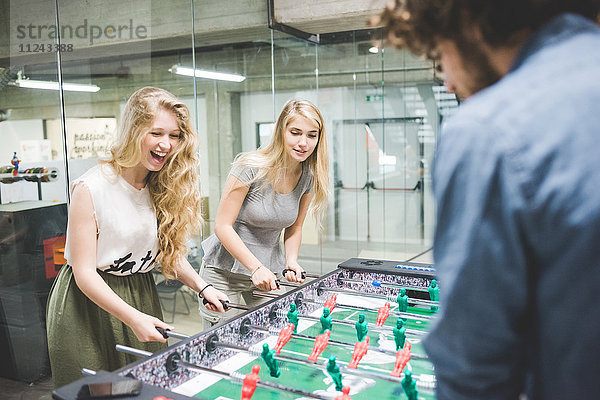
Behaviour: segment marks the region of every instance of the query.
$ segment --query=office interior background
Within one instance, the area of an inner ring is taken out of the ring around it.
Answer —
[[[268,143],[273,124],[284,103],[293,97],[312,100],[323,113],[329,144],[331,196],[321,231],[310,217],[305,223],[299,263],[312,273],[326,273],[351,256],[405,261],[427,252],[432,244],[434,209],[431,193],[430,167],[441,122],[458,106],[455,96],[447,93],[433,63],[389,47],[382,48],[382,30],[368,26],[366,19],[381,10],[385,1],[337,0],[223,0],[128,1],[1,0],[0,37],[0,167],[10,166],[16,151],[22,171],[43,168],[53,173],[48,182],[11,179],[8,168],[0,170],[0,276],[2,349],[0,359],[11,359],[0,375],[12,379],[32,382],[48,375],[44,345],[45,300],[60,263],[67,218],[69,184],[107,154],[128,96],[143,86],[156,86],[171,91],[189,106],[199,138],[201,187],[204,224],[201,234],[190,241],[191,257],[201,258],[197,246],[211,233],[218,202],[233,158],[241,152],[253,150]]]

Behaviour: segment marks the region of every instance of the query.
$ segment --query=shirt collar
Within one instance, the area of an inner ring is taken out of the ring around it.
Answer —
[[[598,26],[588,19],[578,14],[566,13],[558,16],[548,22],[535,32],[532,35],[526,42],[511,65],[511,71],[518,69],[529,57],[537,52],[544,47],[550,44],[565,40],[581,32],[589,32],[598,30]]]

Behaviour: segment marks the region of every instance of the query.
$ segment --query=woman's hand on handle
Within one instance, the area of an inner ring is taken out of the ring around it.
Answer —
[[[225,294],[220,291],[216,289],[211,285],[202,291],[201,296],[209,302],[209,303],[205,305],[208,310],[219,312],[225,312],[222,301],[226,301],[229,302],[229,298]]]
[[[138,314],[127,324],[132,330],[140,342],[149,342],[154,341],[166,343],[167,341],[160,332],[156,330],[156,326],[165,329],[173,330],[174,328],[159,319],[147,314],[138,311]]]
[[[286,269],[284,277],[285,277],[287,281],[292,282],[304,283],[305,279],[303,276],[304,269],[296,262],[288,262],[285,269]]]
[[[256,269],[252,272],[251,277],[252,283],[259,289],[265,291],[269,291],[278,289],[276,281],[276,276],[267,268],[261,265]]]

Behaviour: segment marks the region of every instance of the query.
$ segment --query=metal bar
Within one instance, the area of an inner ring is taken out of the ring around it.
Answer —
[[[354,344],[348,342],[344,342],[332,339],[330,339],[328,343],[343,347],[354,348]],[[382,353],[392,355],[396,355],[396,351],[392,350],[384,349],[372,346],[369,346],[369,349]],[[292,338],[295,338],[305,340],[313,341],[317,338],[311,336],[295,333],[297,334],[292,334]],[[248,328],[267,332],[273,334],[270,329],[254,325],[249,325]],[[418,359],[428,359],[427,355],[415,354],[413,352],[411,358]]]
[[[328,400],[330,398],[315,393],[280,384],[275,382],[262,380],[258,380],[256,383],[258,387],[269,389],[274,389],[287,392],[306,397],[311,398],[324,400]],[[235,382],[242,383],[244,375],[236,373],[229,373],[220,371],[194,364],[181,360],[174,361],[179,365],[190,369],[205,373],[216,375]]]
[[[429,321],[433,319],[432,317],[424,316],[418,314],[407,312],[403,312],[392,310],[389,312],[394,316],[410,319],[424,321]],[[351,309],[359,311],[374,311],[377,309],[372,308],[349,305],[341,303],[336,303],[335,306],[340,308],[344,308]],[[319,300],[319,302],[305,298],[303,298],[301,302],[316,304],[323,306],[324,302]]]
[[[340,289],[323,286],[319,289],[336,293],[339,293],[357,295],[363,297],[367,296],[369,297],[385,299],[387,300],[387,296],[383,295],[368,293],[363,292],[350,289]],[[439,302],[437,302],[409,297],[408,301],[412,303],[431,306],[439,306]]]
[[[286,386],[274,382],[258,380],[257,385],[264,388],[281,390],[311,398],[326,400],[330,398],[310,392]],[[220,371],[194,364],[179,359],[174,361],[179,365],[183,366],[187,368],[219,376],[228,379],[239,382],[243,381],[243,376]],[[144,357],[148,357],[152,356],[152,353],[122,345],[116,345],[116,350],[137,356]],[[173,332],[165,331],[171,333]]]
[[[387,326],[378,326],[368,322],[368,328],[377,331],[386,331],[388,332],[393,330],[393,327]],[[343,325],[354,326],[355,322],[333,319],[332,318],[332,323]],[[415,336],[422,336],[426,334],[423,332],[411,329],[406,329],[406,333]],[[311,320],[320,321],[320,318],[306,315],[300,315],[297,317]]]
[[[281,23],[275,20],[274,1],[276,0],[267,0],[268,22],[268,27],[273,30],[277,30],[284,33],[288,34],[315,44],[319,44],[319,34],[311,34]]]
[[[84,368],[82,368],[81,372],[83,375],[90,376],[95,376],[97,374],[96,371],[90,369]]]
[[[393,377],[393,376],[365,370],[360,370],[346,367],[347,363],[341,361],[337,361],[341,371],[347,374],[362,376],[363,377],[376,378],[396,383],[401,383],[401,378]],[[275,359],[282,361],[312,366],[322,370],[326,370],[326,365],[318,362],[288,356],[279,354],[273,354]],[[244,351],[249,352],[249,348],[227,343],[217,343],[217,346],[239,351]]]
[[[274,294],[267,292],[256,290],[255,289],[252,293],[253,296],[263,297],[273,299],[279,298],[280,296],[276,294]]]
[[[117,351],[118,351],[126,353],[140,357],[148,357],[152,356],[153,353],[146,351],[137,349],[122,345],[118,344],[115,347]]]

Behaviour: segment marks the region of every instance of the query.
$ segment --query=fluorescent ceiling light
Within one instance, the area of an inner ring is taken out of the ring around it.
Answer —
[[[20,76],[12,85],[24,88],[31,88],[47,90],[59,90],[60,86],[59,82],[53,81],[32,80],[28,79],[22,79]],[[63,82],[62,86],[64,91],[91,92],[96,92],[100,90],[99,86],[86,84],[66,83]]]
[[[240,82],[245,81],[246,77],[238,74],[224,73],[219,72],[194,69],[190,67],[187,67],[175,65],[169,69],[170,72],[175,74],[193,77],[194,76],[200,78],[229,81],[236,82]]]

